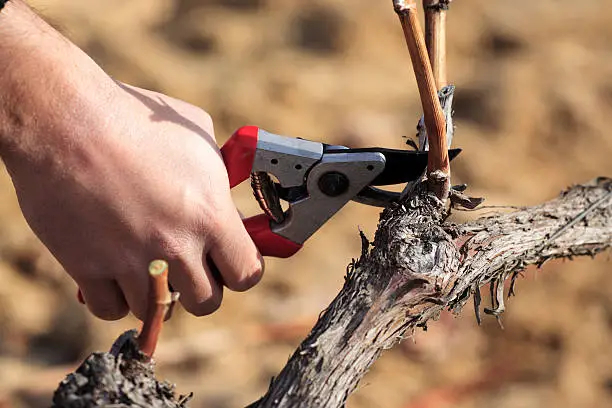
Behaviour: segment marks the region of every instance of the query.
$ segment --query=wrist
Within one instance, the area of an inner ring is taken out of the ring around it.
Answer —
[[[110,113],[108,103],[117,92],[117,85],[87,55],[42,20],[20,0],[10,0],[0,12],[0,34],[4,40],[0,44],[0,88],[2,92],[0,99],[0,154],[10,171],[22,167],[38,167],[55,163],[60,159],[64,161],[70,157],[71,151],[77,150],[86,143],[85,137],[104,124],[105,117]]]

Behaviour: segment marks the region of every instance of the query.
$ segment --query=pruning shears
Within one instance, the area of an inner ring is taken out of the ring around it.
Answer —
[[[352,149],[298,138],[276,135],[254,126],[247,126],[237,129],[220,150],[227,169],[231,189],[250,177],[254,195],[264,213],[244,220],[244,225],[262,255],[283,258],[290,257],[300,250],[305,242],[333,216],[350,201],[383,208],[399,198],[399,193],[384,190],[374,187],[405,183],[419,178],[426,169],[428,152],[390,149],[377,147]],[[460,153],[461,149],[451,149],[448,156],[451,160]],[[283,210],[281,200],[288,202],[288,210]]]
[[[375,187],[405,183],[419,178],[426,171],[428,151],[400,150],[376,147],[351,149],[351,148],[273,134],[254,126],[246,126],[238,129],[220,149],[228,174],[231,189],[250,177],[254,195],[264,213],[243,220],[246,229],[262,255],[280,258],[288,258],[298,252],[306,241],[334,215],[350,201],[378,207],[385,207],[399,199],[399,193],[383,190]],[[448,156],[452,160],[460,153],[461,149],[451,149]],[[287,202],[289,208],[284,211],[280,200]],[[85,303],[79,289],[78,298],[81,303]]]

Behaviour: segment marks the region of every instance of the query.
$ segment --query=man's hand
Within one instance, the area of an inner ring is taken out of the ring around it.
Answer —
[[[148,280],[147,265],[153,259],[161,258],[170,262],[170,282],[173,288],[181,293],[181,301],[187,310],[197,315],[209,314],[219,307],[222,297],[222,281],[231,289],[241,291],[251,288],[261,277],[262,263],[231,199],[226,171],[215,141],[212,121],[206,113],[195,107],[159,94],[121,85],[114,100],[110,101],[116,113],[108,120],[107,129],[85,136],[91,140],[89,146],[84,146],[78,163],[67,168],[53,166],[22,178],[20,171],[13,172],[17,193],[25,216],[32,228],[78,284],[91,311],[103,319],[123,318],[129,308],[139,317],[143,317],[146,309]],[[221,276],[216,276],[209,258],[219,270]],[[63,153],[58,151],[59,160],[63,161]]]
[[[138,318],[144,318],[148,296],[147,264],[153,259],[166,259],[170,265],[170,283],[181,295],[180,300],[186,309],[196,315],[210,314],[220,306],[224,284],[232,290],[243,291],[257,283],[261,277],[263,264],[255,246],[244,228],[230,195],[227,174],[214,137],[213,124],[208,114],[196,107],[163,95],[117,83],[104,74],[91,60],[38,19],[18,0],[4,10],[0,22],[8,26],[12,20],[30,21],[32,33],[27,41],[15,38],[16,45],[8,51],[0,44],[0,61],[10,51],[13,60],[1,68],[0,81],[5,97],[0,100],[0,152],[12,177],[23,213],[32,229],[77,282],[91,311],[102,319],[119,319],[131,309]]]

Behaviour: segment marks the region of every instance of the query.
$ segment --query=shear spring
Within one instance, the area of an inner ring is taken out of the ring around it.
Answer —
[[[266,172],[255,172],[251,174],[251,185],[253,190],[254,196],[263,212],[269,217],[277,223],[282,223],[285,218],[284,212],[281,205],[280,200],[273,181]]]

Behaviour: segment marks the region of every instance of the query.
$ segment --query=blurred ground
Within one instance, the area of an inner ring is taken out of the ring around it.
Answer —
[[[378,145],[401,148],[404,135],[412,135],[420,109],[407,51],[390,1],[348,0],[37,0],[31,2],[117,79],[166,93],[201,106],[213,115],[220,144],[239,126],[252,123],[278,133],[355,146]],[[602,175],[612,176],[612,3],[593,0],[518,0],[514,1],[456,0],[449,16],[449,77],[456,86],[456,144],[465,150],[454,166],[454,182],[469,182],[472,195],[484,195],[490,204],[534,204],[553,197],[566,186]],[[612,406],[612,280],[610,255],[596,259],[547,264],[543,270],[526,272],[504,318],[505,332],[490,318],[479,329],[469,309],[459,319],[446,315],[424,332],[383,355],[349,401],[349,408],[484,407],[599,407]],[[180,392],[195,391],[194,407],[242,407],[262,394],[316,318],[341,287],[346,264],[359,253],[358,226],[372,237],[379,211],[351,204],[326,225],[293,260],[268,260],[264,282],[246,294],[228,293],[218,314],[198,319],[179,312],[166,327],[158,354],[160,376],[177,383]],[[132,318],[108,324],[92,318],[74,301],[74,285],[33,236],[22,219],[7,175],[0,174],[0,394],[7,407],[48,407],[51,393],[66,372],[93,350],[106,349],[122,330],[137,326]],[[247,214],[257,210],[247,187],[236,192],[236,202]]]

